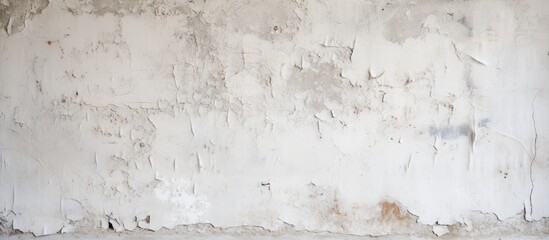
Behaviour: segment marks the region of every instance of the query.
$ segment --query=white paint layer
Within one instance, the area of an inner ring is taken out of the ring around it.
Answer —
[[[547,233],[549,226],[549,162],[549,1],[379,1],[344,0],[340,1],[295,0],[245,1],[99,1],[53,0],[46,4],[25,4],[4,0],[0,12],[3,29],[0,33],[0,217],[2,229],[14,229],[38,235],[106,229],[122,230],[174,228],[181,225],[208,224],[221,228],[256,226],[271,231],[297,230],[370,235],[403,234],[479,234],[517,229]]]

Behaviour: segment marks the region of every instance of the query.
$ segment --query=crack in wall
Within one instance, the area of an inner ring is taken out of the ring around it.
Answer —
[[[537,154],[537,144],[538,136],[535,119],[535,110],[534,106],[535,100],[539,93],[539,90],[534,96],[532,100],[531,106],[532,112],[532,125],[534,133],[533,146],[533,152],[531,162],[530,160],[529,176],[531,187],[529,195],[529,206],[530,204],[529,214],[525,215],[526,220],[531,221],[532,219],[533,210],[532,197],[534,190],[533,169]]]

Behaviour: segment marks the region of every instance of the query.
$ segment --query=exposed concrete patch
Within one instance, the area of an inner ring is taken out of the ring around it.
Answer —
[[[35,15],[39,14],[48,6],[49,2],[48,0],[2,0],[0,3],[0,27],[4,30],[9,34],[12,34],[21,31],[25,26],[25,21],[28,19],[32,19]]]

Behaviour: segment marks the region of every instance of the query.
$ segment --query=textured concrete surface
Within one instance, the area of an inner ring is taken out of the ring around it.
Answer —
[[[549,234],[549,1],[536,0],[514,1],[480,0],[476,1],[250,0],[212,1],[141,0],[137,1],[87,0],[0,0],[0,208],[0,231],[31,233],[37,236],[61,233],[139,232],[144,231],[192,232],[198,228],[208,235],[229,230],[247,233],[325,233],[370,236],[475,237]]]
[[[182,240],[186,239],[209,240],[227,239],[228,240],[284,240],[307,239],[334,240],[371,240],[375,239],[382,240],[437,239],[440,239],[440,237],[396,236],[382,236],[378,237],[358,236],[343,235],[323,234],[290,234],[264,235],[254,235],[246,234],[242,235],[232,234],[175,234],[149,233],[131,233],[127,234],[105,233],[100,234],[73,234],[51,235],[41,237],[42,240],[52,240],[63,239],[70,240],[74,239],[81,240],[93,240],[97,239],[116,240]],[[460,237],[455,239],[478,239],[517,240],[532,240],[549,239],[549,237],[541,235],[515,235],[499,236],[495,235],[490,237],[482,237],[466,238]],[[32,235],[20,235],[16,236],[12,236],[2,239],[11,240],[37,239]],[[443,237],[442,239],[454,239],[452,237]]]

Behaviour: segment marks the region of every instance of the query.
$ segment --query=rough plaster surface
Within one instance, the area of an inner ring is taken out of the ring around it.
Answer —
[[[133,231],[171,229],[175,231],[224,231],[230,229],[247,232],[324,232],[373,236],[393,234],[476,236],[498,233],[549,233],[549,100],[549,1],[364,1],[360,0],[176,1],[79,1],[75,0],[29,1],[1,0],[0,5],[0,175],[0,226],[4,232],[18,231],[40,235],[62,232]]]
[[[121,233],[103,232],[101,233],[85,234],[71,233],[41,236],[39,240],[70,240],[74,239],[81,240],[94,240],[98,239],[111,240],[184,240],[188,239],[197,240],[432,240],[441,239],[435,236],[430,237],[426,236],[393,235],[381,236],[356,236],[341,234],[315,233],[303,233],[299,234],[291,233],[263,234],[259,235],[247,234],[228,234],[210,233],[206,234],[196,233],[145,233],[127,232]],[[459,239],[470,240],[495,240],[535,240],[548,239],[543,235],[523,235],[511,235],[501,236],[481,237],[477,236],[473,237],[466,237],[460,236]],[[30,234],[18,234],[5,237],[3,240],[12,240],[37,239]]]

